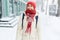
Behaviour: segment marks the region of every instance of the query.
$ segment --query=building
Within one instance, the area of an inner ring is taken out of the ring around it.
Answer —
[[[6,26],[14,26],[16,24],[16,16],[20,16],[21,12],[25,10],[26,2],[29,0],[0,0],[0,25],[1,23],[0,27],[4,26],[8,27]],[[14,23],[15,21],[15,24]]]
[[[1,16],[0,16],[0,19],[1,17],[12,17],[12,16],[17,16],[17,15],[20,15],[20,11],[22,11],[25,10],[25,5],[27,5],[24,2],[27,2],[28,0],[23,0],[23,1],[22,0],[17,0],[17,1],[16,0],[0,0],[0,14]],[[23,1],[25,1],[23,2]]]

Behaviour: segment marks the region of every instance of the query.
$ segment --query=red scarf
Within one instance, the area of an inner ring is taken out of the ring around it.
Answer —
[[[35,16],[36,12],[36,10],[31,10],[27,9],[25,12],[27,17],[28,16],[30,16],[32,18]],[[28,15],[28,14],[29,14],[30,15]]]
[[[28,16],[31,17],[34,21],[34,17],[36,13],[36,10],[26,10],[25,12],[26,16]],[[26,32],[30,32],[31,34],[31,28],[32,22],[28,22]],[[27,17],[27,18],[28,18],[29,17]]]

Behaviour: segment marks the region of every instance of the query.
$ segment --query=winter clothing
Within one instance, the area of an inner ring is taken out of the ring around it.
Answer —
[[[36,4],[33,2],[27,2],[27,8],[30,3],[33,7],[35,9],[33,10],[26,9],[25,13],[27,18],[27,22],[28,22],[26,31],[24,32],[30,32],[31,34],[31,28],[32,22],[34,19],[34,17],[36,13],[35,7],[36,9]]]

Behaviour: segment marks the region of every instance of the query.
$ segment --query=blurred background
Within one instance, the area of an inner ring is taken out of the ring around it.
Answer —
[[[1,14],[0,18],[5,17],[6,17],[19,16],[21,13],[21,11],[24,11],[26,6],[26,2],[31,1],[33,1],[31,0],[7,0],[3,1],[5,0],[0,0],[0,16]],[[56,11],[59,11],[59,0],[33,0],[34,1],[36,2],[37,6],[37,10],[42,10],[40,11],[44,12],[49,15],[55,15],[59,16],[59,12]]]
[[[18,26],[18,24],[20,21],[19,20],[22,16],[22,15],[24,12],[26,7],[26,3],[29,1],[35,1],[37,5],[37,8],[36,9],[39,14],[39,25],[38,23],[39,27],[39,31],[40,31],[39,35],[42,35],[40,40],[60,40],[60,0],[0,0],[0,40],[16,40],[16,34]]]

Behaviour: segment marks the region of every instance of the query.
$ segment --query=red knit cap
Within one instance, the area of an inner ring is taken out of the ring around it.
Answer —
[[[26,3],[28,4],[26,5],[31,4],[34,8],[35,10],[36,7],[36,3],[31,1],[30,1]]]

